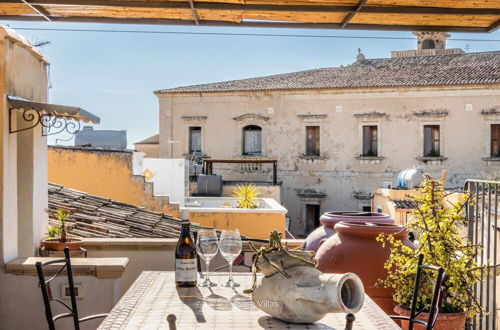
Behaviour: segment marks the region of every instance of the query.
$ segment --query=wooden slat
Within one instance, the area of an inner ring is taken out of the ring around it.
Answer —
[[[341,23],[341,27],[343,30],[352,19],[363,7],[366,4],[367,0],[360,0],[357,6],[355,11],[347,15],[346,16]]]
[[[490,33],[496,31],[499,27],[500,29],[500,19],[498,20],[494,23],[488,27],[488,31],[486,31]]]
[[[197,12],[194,6],[194,1],[192,0],[188,0],[192,13],[192,15],[196,25],[199,25],[199,21],[198,17]]]
[[[477,26],[486,28],[498,21],[498,16],[447,15],[443,16],[430,14],[426,15],[370,14],[361,11],[351,20],[351,24],[377,24],[384,21],[384,25],[439,26],[456,26],[469,27]],[[133,18],[149,18],[168,19],[193,20],[191,9],[160,9],[88,6],[83,7],[75,6],[58,6],[45,6],[46,11],[52,16],[71,17],[71,16],[88,17]],[[340,23],[345,15],[341,13],[307,13],[285,12],[234,11],[230,10],[225,11],[197,10],[197,14],[200,20],[211,21],[217,21],[240,22],[244,19],[271,21],[314,23]],[[17,4],[0,4],[0,15],[31,15],[35,12],[29,7]]]
[[[246,3],[198,2],[192,2],[196,4],[196,9],[217,10],[234,10],[257,11],[298,12],[329,13],[333,12],[354,13],[357,9],[358,5],[343,5],[341,6],[329,4],[288,4]],[[452,8],[448,7],[408,6],[383,6],[365,5],[362,12],[369,13],[436,14],[449,15],[500,15],[500,7],[495,7],[491,8],[471,7]],[[63,5],[96,6],[123,7],[177,9],[186,9],[191,8],[190,3],[181,1],[141,0],[34,0],[29,3],[41,5]],[[0,3],[18,3],[18,0],[0,0]]]
[[[367,14],[360,12],[352,19],[351,23],[356,24],[376,24],[380,22],[384,22],[384,24],[393,25],[417,25],[424,26],[428,25],[441,26],[451,26],[474,27],[472,26],[487,28],[497,20],[499,16],[479,16],[457,15],[449,15],[445,16],[428,14],[426,15],[415,15],[379,14]]]
[[[269,21],[297,22],[306,23],[340,23],[346,14],[340,13],[300,13],[300,14],[289,12],[267,12],[249,11],[241,12],[242,19],[247,19]]]
[[[489,8],[493,9],[499,7],[499,4],[497,0],[369,0],[368,5],[379,6],[412,6],[433,7],[456,8]]]
[[[26,0],[21,0],[23,3],[32,9],[47,20],[47,21],[51,21],[50,16],[49,18],[50,14],[41,6],[32,4]]]
[[[121,18],[147,18],[170,19],[193,20],[192,12],[190,8],[186,9],[157,9],[137,8],[115,7],[108,7],[86,6],[83,11],[77,6],[44,6],[52,16],[70,17],[76,14],[81,17],[98,17]],[[233,22],[237,22],[241,21],[242,13],[234,11],[206,11],[198,10],[197,13],[199,20],[216,20]]]
[[[176,1],[160,0],[0,0],[0,19],[36,21],[43,18],[61,22],[87,22],[106,23],[190,25],[193,20],[197,24],[208,26],[241,26],[301,28],[321,28],[336,29],[340,28],[382,30],[402,30],[478,32],[495,31],[500,25],[500,15],[499,0],[345,0],[329,1],[325,0],[297,1],[251,0],[180,0]]]
[[[398,31],[438,31],[453,32],[484,33],[489,31],[490,27],[451,25],[438,25],[433,23],[432,25],[412,25],[368,24],[349,24],[345,29],[356,30],[375,30]],[[135,24],[162,25],[172,25],[187,26],[195,24],[188,19],[145,18],[94,17],[84,16],[75,12],[75,16],[59,17],[50,17],[55,22],[70,22],[93,23]],[[200,21],[200,26],[250,27],[273,28],[326,29],[340,29],[340,23],[305,23],[283,22],[236,22],[217,20],[211,21]],[[23,21],[39,21],[44,20],[42,16],[28,15],[21,15],[9,13],[2,13],[0,10],[0,20]]]

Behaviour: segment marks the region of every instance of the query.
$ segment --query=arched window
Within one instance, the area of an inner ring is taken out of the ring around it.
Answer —
[[[262,154],[262,131],[261,127],[254,125],[248,125],[243,128],[243,155],[258,155]]]
[[[422,49],[435,49],[436,47],[434,40],[429,39],[425,39],[427,40],[424,40],[422,45]]]

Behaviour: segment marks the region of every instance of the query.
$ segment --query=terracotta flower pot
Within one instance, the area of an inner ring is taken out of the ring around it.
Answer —
[[[387,278],[387,272],[384,268],[384,264],[390,255],[390,246],[387,244],[384,248],[380,242],[375,240],[380,233],[393,235],[397,240],[402,240],[404,245],[415,248],[412,242],[408,240],[408,232],[401,226],[389,224],[366,223],[358,222],[341,222],[335,225],[336,234],[327,239],[321,246],[316,254],[317,268],[324,273],[341,273],[352,272],[358,275],[361,279],[365,287],[365,292],[388,314],[393,314],[395,304],[392,298],[393,290],[388,288],[379,287],[375,287],[376,281]]]
[[[65,247],[67,247],[71,250],[79,250],[81,247],[83,241],[80,239],[72,238],[63,243],[58,241],[60,240],[56,238],[52,238],[50,239],[46,239],[42,240],[41,245],[41,246],[47,250],[59,251],[63,251]]]
[[[327,239],[335,234],[334,226],[341,221],[349,221],[379,223],[386,223],[390,224],[394,223],[394,219],[387,214],[370,212],[350,211],[338,211],[334,212],[325,212],[320,218],[320,222],[322,225],[309,234],[303,246],[303,250],[309,250],[317,252],[321,244]]]
[[[467,315],[465,311],[460,313],[439,313],[437,320],[434,327],[434,330],[451,330],[464,329]],[[393,309],[398,315],[405,316],[409,316],[411,311],[398,305]],[[422,313],[416,318],[420,320],[427,321],[428,319],[428,313]],[[407,330],[410,322],[401,320],[401,325],[403,330]],[[418,330],[425,330],[425,327],[423,325],[415,324],[413,329]]]

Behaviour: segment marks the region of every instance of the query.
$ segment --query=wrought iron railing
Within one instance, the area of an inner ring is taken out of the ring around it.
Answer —
[[[489,267],[483,270],[481,275],[484,280],[474,285],[474,295],[470,298],[476,300],[482,306],[482,311],[473,319],[468,320],[467,329],[500,329],[499,323],[497,290],[500,290],[500,288],[497,284],[497,267],[494,266],[499,263],[500,251],[499,240],[500,236],[499,205],[500,182],[496,181],[472,180],[467,180],[464,187],[465,191],[470,193],[472,197],[471,202],[466,205],[466,214],[468,221],[468,239],[474,245],[480,247],[476,260],[479,265],[489,265]]]

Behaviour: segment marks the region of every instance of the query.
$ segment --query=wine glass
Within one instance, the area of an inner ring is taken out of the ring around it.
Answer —
[[[199,286],[204,287],[213,287],[218,285],[210,281],[209,276],[209,265],[212,258],[217,254],[218,248],[217,235],[215,229],[202,229],[198,231],[196,244],[195,244],[197,252],[204,260],[206,264],[206,270],[205,281],[199,284]]]
[[[241,285],[233,281],[232,267],[233,263],[236,258],[241,252],[242,248],[242,244],[240,234],[238,229],[231,230],[223,230],[220,237],[219,248],[222,255],[229,263],[229,281],[221,286],[228,287],[238,287]]]

